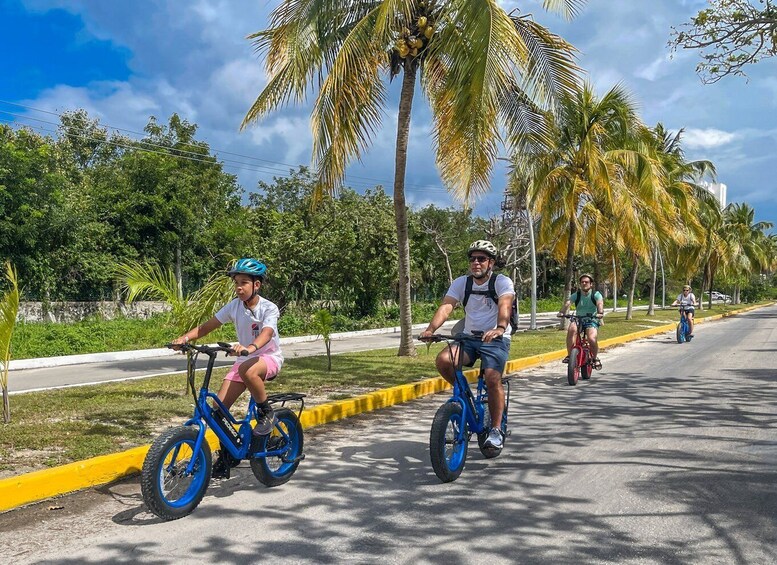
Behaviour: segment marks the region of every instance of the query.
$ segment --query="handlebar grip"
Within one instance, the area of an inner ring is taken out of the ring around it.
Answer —
[[[244,356],[248,356],[249,354],[247,350],[244,349],[240,351],[238,355],[239,356],[243,357]]]

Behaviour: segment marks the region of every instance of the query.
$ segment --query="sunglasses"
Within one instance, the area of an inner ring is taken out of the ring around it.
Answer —
[[[469,262],[475,262],[482,263],[487,262],[490,258],[491,257],[483,256],[470,256],[469,258]]]

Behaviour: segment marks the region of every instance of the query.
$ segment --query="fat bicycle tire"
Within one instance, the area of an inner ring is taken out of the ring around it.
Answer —
[[[252,471],[257,479],[267,487],[273,487],[281,485],[287,482],[295,472],[303,456],[304,434],[297,415],[291,410],[287,408],[282,408],[275,411],[275,424],[271,433],[263,436],[254,437],[252,441],[252,453],[282,449],[282,454],[266,457],[251,457],[250,464]]]
[[[433,469],[438,478],[443,482],[451,482],[457,479],[463,470],[466,461],[469,435],[464,433],[464,440],[461,444],[456,442],[461,426],[467,426],[463,419],[462,406],[456,402],[447,402],[439,408],[433,420],[430,433],[430,456]]]
[[[212,461],[210,446],[203,440],[191,477],[182,476],[193,455],[193,451],[198,435],[198,430],[192,426],[178,426],[167,430],[154,441],[145,458],[141,472],[141,490],[144,502],[151,512],[163,520],[167,521],[181,518],[189,514],[199,505],[206,491],[211,477]],[[189,482],[183,485],[175,484],[181,480]]]
[[[678,323],[676,329],[676,335],[677,343],[680,344],[684,343],[686,341],[686,337],[682,326],[682,323]]]
[[[583,380],[590,380],[592,374],[593,368],[593,360],[589,352],[584,351],[583,356],[583,361],[580,372],[580,375]]]
[[[578,362],[579,350],[576,348],[572,348],[569,355],[567,369],[568,384],[571,386],[575,386],[577,383],[580,376],[580,367],[578,366]]]

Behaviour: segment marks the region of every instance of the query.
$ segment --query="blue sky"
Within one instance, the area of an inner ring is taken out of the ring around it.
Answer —
[[[151,114],[164,121],[174,112],[199,125],[199,137],[209,142],[213,150],[247,156],[221,155],[225,159],[249,163],[245,166],[230,162],[225,169],[236,174],[246,191],[297,164],[310,164],[309,107],[286,107],[244,132],[237,130],[246,111],[266,81],[263,65],[244,36],[267,26],[267,14],[277,2],[218,0],[168,0],[121,2],[94,0],[0,0],[3,32],[0,36],[0,100],[54,113],[83,107],[105,125],[140,132]],[[507,9],[519,7],[579,48],[579,63],[600,93],[621,81],[637,99],[643,120],[650,126],[659,121],[672,130],[685,128],[684,145],[689,159],[710,159],[717,165],[720,181],[728,184],[728,201],[747,202],[756,209],[757,219],[777,222],[777,195],[773,188],[777,159],[777,60],[765,60],[748,70],[749,80],[731,76],[714,85],[703,85],[694,72],[696,53],[671,54],[666,46],[671,26],[681,24],[707,3],[703,0],[590,0],[576,19],[568,23],[556,15],[544,13],[538,0],[502,0]],[[408,200],[414,205],[454,203],[441,186],[434,164],[428,108],[417,95],[411,130],[407,183]],[[376,136],[372,150],[349,171],[349,184],[358,189],[379,183],[391,189],[398,85],[395,81],[380,133]],[[0,120],[31,124],[45,131],[55,127],[29,118],[52,121],[52,116],[0,102]],[[501,168],[492,177],[493,192],[476,203],[475,211],[482,215],[498,214],[504,180]]]

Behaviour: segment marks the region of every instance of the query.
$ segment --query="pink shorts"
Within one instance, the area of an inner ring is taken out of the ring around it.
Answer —
[[[270,355],[260,355],[257,357],[264,361],[267,367],[267,373],[263,381],[271,381],[278,375],[278,366],[275,360]],[[243,361],[238,361],[234,363],[225,377],[225,380],[243,383],[243,380],[239,373],[239,366],[248,360]]]

